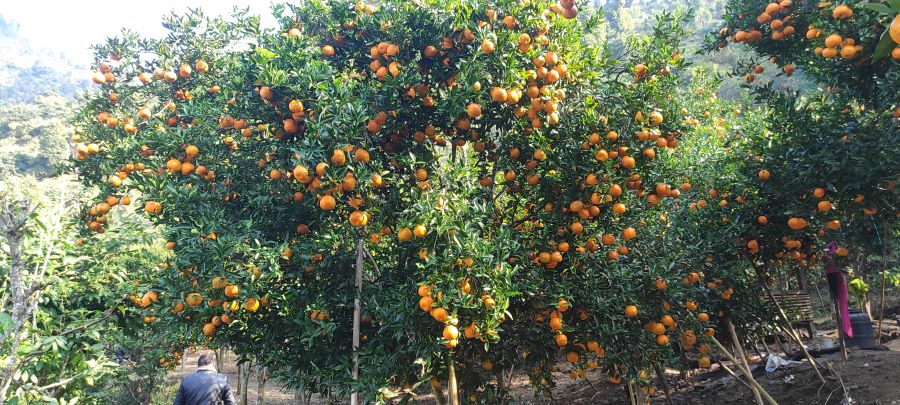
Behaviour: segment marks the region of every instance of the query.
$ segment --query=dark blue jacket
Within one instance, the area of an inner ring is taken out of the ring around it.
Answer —
[[[173,405],[216,405],[220,403],[224,403],[224,405],[235,405],[236,401],[229,385],[226,377],[213,370],[205,369],[200,369],[195,372],[184,377],[182,380]]]

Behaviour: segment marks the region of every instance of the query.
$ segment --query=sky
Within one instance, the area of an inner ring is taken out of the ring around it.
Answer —
[[[172,11],[183,12],[191,8],[201,8],[206,15],[228,15],[234,6],[250,7],[250,13],[266,17],[270,15],[270,0],[119,0],[103,2],[83,0],[0,0],[0,13],[6,20],[20,24],[19,36],[29,41],[32,46],[66,54],[74,63],[87,64],[92,60],[90,45],[104,42],[107,37],[117,35],[124,26],[146,36],[157,37],[165,33],[161,25],[161,17]],[[263,25],[273,25],[275,20],[263,18]]]

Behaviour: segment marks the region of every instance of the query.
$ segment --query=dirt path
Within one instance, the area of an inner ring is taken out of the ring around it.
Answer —
[[[287,392],[276,382],[268,380],[264,388],[265,400],[265,405],[292,405],[296,404],[293,392]],[[201,354],[209,354],[214,357],[214,353],[210,351],[199,350],[195,353],[190,353],[185,356],[183,366],[176,367],[167,377],[167,384],[177,384],[182,377],[197,370],[197,360]],[[223,373],[228,379],[229,383],[237,396],[236,390],[238,379],[236,360],[235,355],[228,355],[223,367]],[[248,404],[256,404],[258,382],[255,367],[251,372],[248,387]]]

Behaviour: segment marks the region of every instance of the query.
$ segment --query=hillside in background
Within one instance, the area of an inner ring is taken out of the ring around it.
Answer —
[[[5,55],[0,62],[0,171],[43,178],[53,176],[55,166],[66,158],[68,150],[68,137],[71,131],[67,122],[75,106],[75,96],[89,86],[90,71],[87,66],[78,66],[61,53],[31,46],[27,39],[20,37],[18,25],[0,16],[0,55]]]
[[[0,103],[32,102],[39,95],[52,91],[71,98],[89,85],[90,72],[87,66],[78,66],[62,53],[40,48],[32,47],[27,39],[20,37],[18,26],[15,22],[6,20],[0,14],[0,55],[4,55],[0,63]]]

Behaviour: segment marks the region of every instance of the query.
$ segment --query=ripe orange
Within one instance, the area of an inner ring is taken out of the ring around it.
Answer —
[[[549,324],[552,330],[561,330],[563,326],[563,322],[561,318],[551,318]]]
[[[274,95],[273,90],[268,86],[262,86],[264,87],[260,88],[259,93],[260,97],[266,100],[270,100]]]
[[[240,290],[240,289],[237,285],[231,284],[227,286],[226,286],[224,290],[225,295],[232,298],[237,296]]]
[[[655,287],[660,291],[664,291],[668,288],[668,284],[666,280],[659,278],[657,278],[654,283]]]
[[[194,307],[199,306],[202,302],[202,296],[198,293],[189,293],[186,297],[186,302],[190,307]]]
[[[844,4],[840,4],[833,9],[833,18],[840,20],[850,19],[853,15],[853,10],[848,6]]]
[[[255,298],[249,298],[245,300],[243,307],[246,310],[252,312],[256,312],[260,305],[260,301]]]
[[[832,204],[828,201],[823,200],[823,201],[818,202],[817,207],[819,211],[824,212],[831,210],[832,206]]]
[[[414,227],[413,232],[414,235],[419,238],[425,237],[427,233],[427,229],[424,225],[420,224]]]
[[[331,161],[337,165],[340,166],[344,165],[346,162],[346,155],[343,150],[338,149],[334,149],[331,157]]]
[[[419,302],[419,306],[422,311],[427,312],[431,312],[434,301],[429,296],[425,295],[420,298]]]
[[[649,122],[651,126],[658,126],[663,122],[663,118],[662,114],[656,111],[655,111],[650,114],[649,118]]]
[[[448,319],[449,315],[449,314],[446,309],[445,309],[441,307],[436,307],[430,311],[430,315],[437,321],[442,323],[446,321]]]
[[[476,118],[480,116],[481,116],[482,112],[481,106],[478,104],[473,102],[468,105],[466,111],[468,116],[472,118]]]
[[[768,170],[764,169],[763,169],[758,172],[758,176],[760,180],[768,180],[770,177],[770,173]]]
[[[695,311],[698,308],[696,303],[692,300],[688,300],[685,305],[686,305],[686,308],[691,311]]]
[[[493,101],[501,103],[506,101],[508,97],[508,93],[505,89],[498,87],[493,87],[490,91],[491,98]]]
[[[149,215],[156,215],[160,214],[161,210],[161,204],[155,201],[149,201],[145,204],[144,211]]]
[[[828,48],[835,48],[841,44],[843,40],[843,39],[840,35],[836,34],[832,34],[825,38],[825,46]]]
[[[172,173],[176,173],[180,172],[181,168],[182,162],[177,159],[174,158],[170,159],[166,162],[166,167],[168,171]]]
[[[626,306],[624,311],[626,316],[629,317],[636,317],[638,314],[638,308],[634,305],[629,305],[627,306]]]
[[[402,228],[402,229],[398,231],[398,239],[403,242],[411,240],[413,236],[412,231],[408,228]]]
[[[459,332],[457,327],[449,324],[444,327],[442,335],[444,339],[451,340],[456,340],[459,336]]]
[[[492,40],[486,39],[481,43],[480,49],[486,54],[491,54],[495,49],[495,45]]]
[[[329,211],[333,210],[336,206],[336,202],[333,196],[329,195],[326,195],[321,198],[319,202],[319,206],[322,210]]]
[[[568,339],[566,335],[564,334],[560,334],[556,335],[555,340],[556,344],[560,347],[565,347],[568,343]]]
[[[698,365],[702,368],[708,368],[711,366],[711,362],[709,358],[705,356],[702,356],[698,358]]]
[[[359,227],[364,226],[368,223],[369,217],[367,213],[360,211],[354,211],[349,218],[350,223],[354,226]]]
[[[900,14],[897,14],[890,24],[889,29],[889,34],[895,44],[900,44]],[[895,53],[897,50],[895,47]],[[896,56],[894,59],[898,59]]]
[[[800,218],[793,217],[788,220],[788,225],[790,229],[797,230],[802,229],[806,227],[807,223],[804,219]]]

